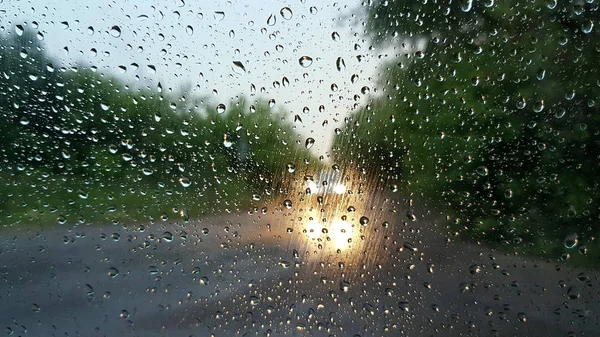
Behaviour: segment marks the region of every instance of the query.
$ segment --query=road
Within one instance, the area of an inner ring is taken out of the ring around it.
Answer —
[[[570,268],[567,263],[540,260],[501,253],[486,247],[449,240],[438,229],[440,216],[424,212],[416,215],[416,221],[408,221],[403,205],[381,207],[347,247],[333,249],[330,242],[307,239],[301,224],[306,221],[284,208],[249,214],[244,213],[210,217],[184,224],[163,223],[123,226],[85,226],[5,230],[0,240],[0,326],[13,336],[264,336],[399,336],[598,336],[600,311],[599,272]]]

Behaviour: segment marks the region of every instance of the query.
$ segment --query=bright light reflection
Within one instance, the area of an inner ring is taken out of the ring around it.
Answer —
[[[318,189],[318,185],[313,181],[309,181],[307,185],[307,188],[309,188],[312,194],[313,193],[317,193]]]
[[[344,194],[346,192],[346,188],[345,186],[341,184],[338,184],[334,186],[334,189],[333,189],[336,194]]]
[[[315,220],[310,220],[306,225],[306,233],[309,238],[314,239],[319,237],[321,233],[322,228],[320,224],[320,223]]]
[[[346,221],[337,220],[333,222],[329,234],[337,249],[338,248],[346,248],[349,244],[348,240],[352,237],[352,228],[351,224]]]

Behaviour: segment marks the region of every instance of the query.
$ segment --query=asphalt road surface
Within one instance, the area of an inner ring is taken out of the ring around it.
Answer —
[[[340,246],[325,238],[312,238],[302,231],[306,219],[283,208],[249,214],[230,214],[206,218],[185,224],[163,223],[121,226],[84,225],[67,228],[4,230],[0,239],[0,327],[11,336],[285,336],[489,336],[598,336],[600,320],[599,272],[570,268],[568,262],[546,261],[498,252],[486,247],[449,240],[435,227],[440,225],[439,215],[416,213],[416,221],[410,221],[400,205],[372,215],[368,224],[355,226],[351,244]],[[347,220],[352,223],[359,223],[358,215]]]

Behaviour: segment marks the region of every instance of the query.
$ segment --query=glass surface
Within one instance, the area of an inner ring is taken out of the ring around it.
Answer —
[[[593,336],[598,335],[600,250],[596,238],[600,233],[600,111],[595,101],[600,93],[600,10],[595,0],[419,1],[202,1],[0,1],[0,327],[11,336]]]

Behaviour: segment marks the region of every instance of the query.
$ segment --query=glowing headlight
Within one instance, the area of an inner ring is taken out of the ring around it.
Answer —
[[[334,186],[333,191],[337,194],[344,194],[346,192],[346,188],[345,186],[341,184],[338,184]]]
[[[337,220],[333,222],[329,233],[330,237],[334,243],[337,248],[342,248],[347,247],[349,243],[348,241],[352,236],[352,225],[346,221]]]
[[[308,189],[310,189],[311,193],[317,193],[318,191],[318,185],[313,181],[308,181],[307,186]]]
[[[309,238],[314,239],[319,237],[321,233],[322,229],[322,227],[318,221],[314,220],[310,220],[306,225],[306,233]]]

